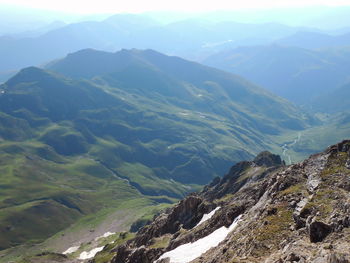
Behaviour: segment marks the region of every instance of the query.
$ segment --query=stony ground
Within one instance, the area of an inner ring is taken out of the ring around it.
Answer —
[[[349,262],[350,257],[350,140],[330,147],[322,153],[314,155],[303,162],[286,167],[278,156],[263,152],[254,161],[237,163],[224,178],[215,180],[200,193],[191,195],[172,208],[154,219],[153,223],[141,229],[134,239],[114,248],[109,248],[109,254],[112,259],[107,261],[94,260],[94,262],[133,263],[150,263],[155,261],[164,253],[184,244],[202,239],[224,225],[228,227],[240,214],[241,217],[236,228],[216,247],[209,250],[191,262],[195,263],[250,262],[282,263],[286,262],[341,263]],[[211,218],[199,226],[195,227],[202,217],[220,205],[220,207]],[[168,258],[157,262],[169,262]]]

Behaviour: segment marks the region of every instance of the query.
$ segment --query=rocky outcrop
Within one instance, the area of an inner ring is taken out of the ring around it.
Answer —
[[[269,167],[285,165],[284,160],[283,162],[279,155],[272,154],[269,152],[267,151],[263,151],[265,152],[262,152],[255,157],[253,161],[257,166],[264,166]]]
[[[151,248],[156,239],[167,234],[171,234],[173,237],[172,246],[176,246],[188,240],[187,238],[181,241],[175,239],[180,235],[182,229],[190,229],[195,226],[195,224],[199,222],[203,214],[207,213],[214,208],[214,204],[206,203],[200,196],[194,195],[189,195],[189,196],[177,204],[176,206],[155,218],[152,223],[142,228],[134,239],[119,247],[114,250],[118,256],[113,259],[112,262],[117,263],[132,263],[141,262],[145,263],[152,262],[160,256],[164,252],[164,248]]]
[[[200,240],[223,226],[228,227],[239,216],[239,223],[217,247],[210,249],[191,262],[196,263],[252,262],[279,263],[295,262],[330,263],[347,263],[350,259],[350,196],[349,185],[350,171],[347,167],[350,157],[350,141],[345,141],[330,147],[324,152],[317,154],[298,164],[285,166],[280,158],[266,152],[260,154],[252,161],[241,162],[232,167],[226,176],[216,179],[201,192],[189,196],[172,208],[155,218],[153,222],[139,231],[134,239],[116,248],[112,262],[121,263],[141,263],[155,262],[161,255],[182,245]],[[211,218],[197,226],[203,216],[216,207],[220,207]],[[170,262],[167,258],[159,262]]]
[[[207,199],[212,200],[219,199],[228,194],[233,194],[238,191],[249,182],[256,181],[263,178],[268,174],[277,169],[284,166],[284,162],[281,160],[280,156],[272,154],[266,151],[264,151],[258,155],[253,161],[246,161],[240,162],[235,165],[230,169],[229,173],[222,178],[216,178],[209,186],[205,187],[202,193]]]
[[[192,228],[201,218],[204,213],[208,212],[213,205],[209,205],[203,202],[203,199],[198,196],[191,195],[183,200],[167,213],[164,213],[157,217],[152,224],[146,226],[140,230],[137,236],[134,241],[136,246],[141,246],[147,244],[154,238],[159,237],[165,234],[173,234],[180,230],[181,228],[188,229]]]
[[[151,263],[155,260],[162,254],[162,250],[161,249],[147,248],[144,246],[133,248],[132,249],[126,245],[122,245],[118,247],[117,251],[116,251],[118,256],[113,258],[111,262],[116,263],[132,263],[134,262]]]
[[[322,222],[314,221],[308,226],[308,230],[310,239],[310,242],[322,242],[327,236],[327,235],[331,233],[332,229],[330,226]]]

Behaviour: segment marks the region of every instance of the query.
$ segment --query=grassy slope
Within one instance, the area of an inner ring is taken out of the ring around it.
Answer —
[[[276,149],[276,153],[279,153],[286,162],[289,163],[289,155],[293,164],[302,160],[307,156],[323,150],[339,141],[349,138],[350,125],[349,118],[349,113],[344,112],[338,113],[321,117],[323,119],[322,124],[297,132],[291,132],[275,136],[271,139],[276,141],[281,147]],[[284,156],[282,145],[287,145],[288,150]]]
[[[177,159],[181,166],[177,169],[186,171],[187,155],[192,155],[191,152],[199,150],[195,138],[186,138],[193,143],[187,145],[186,141],[174,141],[169,149],[169,143],[163,139],[154,139],[146,141],[137,141],[128,146],[128,136],[135,132],[139,135],[143,128],[127,126],[127,122],[122,119],[115,123],[119,129],[126,126],[125,131],[117,134],[117,138],[113,138],[113,121],[106,118],[94,118],[90,116],[116,113],[127,119],[132,118],[147,110],[133,108],[123,109],[125,114],[115,111],[102,111],[85,110],[81,115],[86,121],[103,119],[101,123],[90,127],[97,130],[104,124],[110,125],[112,132],[104,134],[89,133],[70,120],[52,122],[49,118],[60,118],[60,112],[53,116],[45,116],[45,110],[32,108],[29,95],[36,92],[36,87],[27,82],[16,84],[14,90],[6,90],[6,95],[15,98],[21,96],[22,103],[30,112],[22,108],[8,113],[1,113],[2,128],[1,132],[2,138],[0,143],[1,181],[0,205],[1,213],[0,227],[1,235],[0,243],[2,248],[18,245],[24,243],[36,243],[61,230],[83,217],[97,213],[109,206],[108,214],[119,209],[121,205],[132,200],[149,200],[145,207],[158,202],[173,202],[168,196],[180,197],[192,189],[199,189],[196,185],[185,185],[169,179],[170,174],[176,167],[173,162]],[[206,121],[189,124],[190,128],[183,124],[175,114],[173,118],[163,117],[157,112],[149,114],[154,116],[150,126],[168,122],[158,132],[169,133],[176,131],[172,127],[178,125],[183,134],[188,134],[190,130],[199,129],[198,124]],[[138,161],[146,155],[151,156],[148,165],[152,165],[153,158],[162,152],[165,159],[177,156],[167,163],[170,171],[161,167],[153,170]],[[169,113],[169,108],[164,108],[162,114]],[[123,142],[123,133],[128,134]],[[82,107],[88,102],[82,100]],[[44,117],[37,113],[44,112]],[[197,138],[203,140],[198,133]],[[165,126],[168,131],[163,131]]]
[[[20,262],[31,259],[37,262],[31,256],[45,252],[61,253],[72,246],[80,246],[78,251],[68,256],[72,259],[79,257],[81,252],[88,251],[92,249],[106,244],[115,239],[115,235],[105,238],[98,238],[107,232],[123,232],[128,231],[130,226],[136,219],[145,217],[148,218],[153,217],[154,214],[169,206],[169,204],[158,204],[146,198],[135,198],[132,200],[113,203],[110,206],[102,209],[94,214],[88,215],[78,220],[69,227],[57,233],[42,243],[38,244],[25,244],[12,249],[8,249],[0,252],[0,263],[11,261]]]
[[[249,158],[258,152],[266,149],[276,152],[281,149],[276,136],[301,129],[309,120],[303,118],[295,107],[276,97],[235,77],[207,68],[198,67],[201,73],[210,73],[214,81],[208,81],[180,71],[186,81],[178,81],[168,74],[158,74],[154,69],[146,68],[147,74],[137,66],[123,71],[134,77],[135,70],[142,73],[135,83],[128,79],[107,74],[89,81],[75,81],[33,68],[23,71],[0,88],[0,107],[3,112],[0,116],[0,134],[2,139],[0,143],[0,235],[0,247],[5,248],[19,244],[40,242],[78,221],[87,230],[90,225],[85,219],[92,215],[99,215],[101,219],[121,209],[141,210],[159,203],[169,203],[204,184],[216,176],[224,174],[234,162]],[[142,213],[133,218],[142,217]]]

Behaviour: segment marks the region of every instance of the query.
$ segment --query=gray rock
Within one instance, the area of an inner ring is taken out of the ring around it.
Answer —
[[[327,256],[327,263],[349,263],[349,260],[343,255],[337,255],[334,253],[333,253]]]

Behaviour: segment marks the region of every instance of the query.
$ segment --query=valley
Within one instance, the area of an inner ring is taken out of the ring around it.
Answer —
[[[83,247],[71,255],[77,256],[84,249],[98,247],[98,242],[84,247],[85,242],[109,232],[127,231],[136,219],[140,218],[140,228],[153,214],[189,193],[198,190],[215,177],[224,174],[230,165],[253,156],[258,152],[267,149],[283,156],[287,164],[301,160],[307,155],[325,147],[344,136],[350,130],[346,122],[336,126],[332,122],[314,117],[286,101],[234,75],[175,57],[167,56],[152,50],[125,50],[115,53],[102,52],[89,49],[72,54],[50,65],[47,70],[32,67],[24,69],[1,86],[0,104],[1,114],[1,148],[2,173],[6,181],[1,181],[2,192],[1,249],[20,245],[24,249],[6,250],[3,259],[19,257],[18,250],[22,254],[33,253],[37,243],[41,243],[38,251],[52,250],[56,252],[62,252],[74,246]],[[109,222],[112,228],[105,222],[112,215],[130,213],[132,217]],[[322,135],[329,140],[316,141],[311,138]],[[76,64],[86,65],[79,68]]]
[[[316,120],[301,113],[297,108],[235,76],[174,57],[169,57],[151,50],[123,50],[116,54],[85,49],[51,65],[50,69],[69,76],[64,78],[56,73],[32,67],[23,70],[1,86],[0,105],[3,126],[1,130],[2,170],[6,181],[2,180],[2,233],[6,233],[1,243],[3,249],[29,241],[35,244],[64,229],[75,222],[108,207],[111,213],[132,201],[143,200],[151,206],[171,203],[223,173],[233,163],[254,155],[256,151],[265,149],[280,150],[273,136],[310,127]],[[78,62],[86,67],[66,72],[61,71],[71,69]],[[30,227],[30,232],[28,226],[37,225],[40,216],[40,229]],[[104,70],[96,61],[104,62]],[[83,61],[93,58],[94,64]],[[104,71],[99,72],[89,67],[94,67]]]
[[[350,50],[348,44],[350,28],[339,26],[350,23],[346,15],[349,9],[334,7],[327,9],[297,9],[263,10],[259,13],[227,10],[204,13],[159,12],[103,14],[87,17],[73,22],[53,21],[49,24],[34,20],[33,24],[41,26],[28,31],[14,31],[0,38],[0,263],[136,263],[279,262],[346,263],[349,221],[347,217],[347,197],[348,187],[350,115]],[[8,30],[6,22],[9,18],[5,15],[0,21],[0,32]],[[326,20],[336,14],[343,21]],[[312,236],[314,226],[321,236]],[[300,20],[287,19],[297,14]],[[65,16],[48,12],[52,16]],[[322,252],[322,259],[315,256]]]

